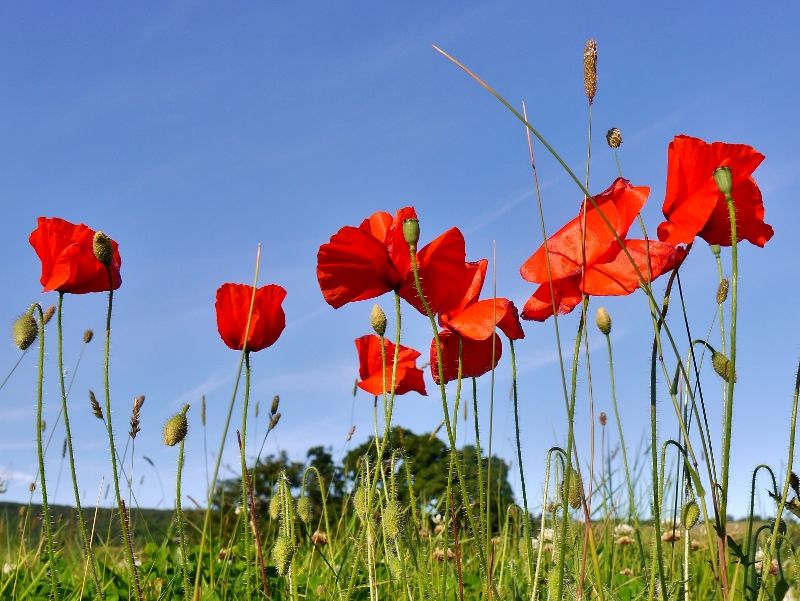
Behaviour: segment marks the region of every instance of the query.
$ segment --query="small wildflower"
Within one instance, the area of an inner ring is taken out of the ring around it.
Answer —
[[[104,418],[102,409],[93,391],[89,389],[89,398],[92,411],[96,418],[103,420]]]
[[[12,328],[12,337],[15,345],[21,350],[27,350],[37,339],[39,332],[38,325],[33,315],[34,307],[33,304],[30,309],[15,321]]]
[[[622,135],[620,129],[616,127],[612,127],[607,131],[606,135],[606,139],[609,147],[613,149],[617,149],[621,145],[623,140]]]
[[[375,304],[372,309],[370,315],[370,322],[376,334],[382,337],[385,333],[387,325],[387,318],[385,313],[381,307],[377,304]]]
[[[619,545],[620,546],[626,546],[631,544],[634,542],[633,539],[628,536],[620,536],[615,540],[615,544]]]
[[[596,312],[595,319],[596,324],[598,328],[603,334],[607,336],[610,334],[612,323],[610,315],[607,310],[603,307],[599,307]]]
[[[110,239],[103,231],[98,231],[94,234],[93,241],[93,252],[98,261],[104,265],[109,266],[113,259],[113,247]]]
[[[620,570],[619,574],[626,577],[632,577],[634,573],[632,569],[630,568],[622,568],[624,569]]]
[[[444,562],[445,558],[445,552],[441,547],[437,547],[432,554],[432,558],[440,562]],[[447,551],[447,561],[451,560],[455,558],[455,554],[452,549],[448,548]]]
[[[673,543],[681,539],[681,531],[673,526],[671,526],[661,535],[661,541],[669,543]]]
[[[633,534],[634,530],[632,526],[626,523],[620,523],[614,528],[613,533],[615,537],[625,536],[629,536]]]
[[[86,344],[90,343],[93,338],[93,332],[91,329],[87,329],[84,331],[83,338],[83,342]]]

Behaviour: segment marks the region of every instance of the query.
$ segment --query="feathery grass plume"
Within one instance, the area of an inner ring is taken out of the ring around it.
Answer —
[[[12,338],[15,345],[21,350],[27,350],[37,339],[39,332],[38,325],[33,315],[35,305],[31,305],[27,312],[17,318],[13,324],[12,329]]]
[[[615,149],[619,148],[621,146],[623,139],[620,129],[616,127],[612,127],[607,131],[606,136],[607,143],[610,148]]]
[[[96,418],[103,421],[104,417],[103,412],[101,406],[92,390],[89,390],[89,398],[92,411]]]
[[[294,546],[286,535],[282,534],[278,536],[272,550],[272,556],[276,566],[277,570],[280,575],[286,575],[289,571],[295,550]]]
[[[93,253],[99,262],[106,266],[110,265],[113,259],[113,247],[110,239],[103,231],[98,231],[94,234],[93,241]]]
[[[52,318],[54,314],[56,309],[55,305],[52,305],[48,307],[48,309],[44,312],[43,317],[43,323],[46,325]]]
[[[277,413],[273,415],[272,416],[268,427],[268,431],[270,431],[274,429],[278,424],[281,418],[281,413]]]
[[[736,382],[736,375],[732,368],[729,358],[720,352],[714,351],[712,354],[712,365],[716,373],[724,380],[730,382]]]
[[[86,329],[84,332],[83,337],[83,341],[86,345],[87,344],[91,342],[93,338],[93,331],[90,329]]]
[[[586,43],[584,51],[583,63],[584,71],[584,84],[586,97],[591,105],[597,92],[597,42],[591,37]]]
[[[611,330],[612,324],[611,318],[609,312],[603,307],[599,307],[596,312],[595,319],[596,324],[598,328],[604,335],[608,336]]]
[[[270,412],[271,415],[275,415],[278,411],[280,400],[280,396],[276,394],[273,398],[272,401],[271,405]]]
[[[409,246],[416,248],[420,234],[419,220],[410,218],[411,219],[405,219],[402,226],[404,239]]]
[[[311,538],[312,543],[316,546],[324,546],[328,544],[328,538],[327,534],[323,531],[317,529],[312,533]]]
[[[137,434],[141,430],[140,425],[140,412],[145,399],[145,395],[140,395],[135,398],[130,421],[130,429],[129,434],[132,439],[135,439]]]
[[[385,333],[387,325],[387,318],[385,313],[379,304],[375,304],[372,309],[370,315],[370,322],[374,330],[377,335],[383,337]]]
[[[689,530],[698,522],[700,513],[699,507],[696,501],[693,499],[686,502],[683,507],[681,513],[681,521],[686,529]]]
[[[718,305],[723,304],[727,298],[729,290],[729,281],[727,278],[723,278],[720,282],[717,290],[716,297],[716,301]]]
[[[386,536],[391,539],[395,539],[401,532],[403,524],[403,513],[401,507],[396,499],[391,499],[387,504],[382,514],[382,523]]]
[[[281,514],[282,506],[280,494],[280,490],[276,490],[270,499],[268,512],[271,519],[276,520],[280,518]]]
[[[166,446],[174,446],[184,439],[188,431],[188,422],[184,411],[170,418],[166,423],[163,429],[163,441]]]
[[[599,422],[601,426],[606,426],[607,424],[607,414],[603,411],[602,411],[599,416]]]
[[[306,524],[310,522],[311,518],[311,505],[310,500],[307,496],[303,495],[297,501],[296,512],[299,518]]]

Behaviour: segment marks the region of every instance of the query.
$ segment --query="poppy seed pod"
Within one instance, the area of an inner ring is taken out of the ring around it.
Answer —
[[[610,334],[612,323],[610,315],[604,307],[601,307],[597,309],[595,317],[595,321],[598,328],[603,334],[607,336]]]
[[[683,507],[681,513],[681,520],[685,528],[688,530],[695,526],[699,519],[700,510],[696,501],[694,500],[689,500]]]
[[[607,131],[606,135],[606,139],[609,147],[613,149],[617,149],[621,145],[623,140],[620,128],[612,127]]]
[[[304,523],[308,523],[311,518],[311,504],[309,499],[307,496],[303,496],[298,499],[297,504],[296,510],[297,514]]]
[[[729,167],[723,166],[717,168],[714,172],[713,176],[716,184],[719,190],[726,198],[730,197],[733,184],[731,170]]]
[[[168,446],[173,446],[183,441],[188,431],[188,421],[186,417],[186,411],[189,405],[186,405],[181,413],[177,414],[168,420],[165,425],[163,431],[163,441]]]
[[[720,305],[724,303],[727,298],[729,289],[729,280],[726,278],[724,278],[720,281],[716,295],[716,302]]]
[[[90,343],[93,338],[93,331],[90,329],[86,329],[83,335],[83,342],[86,344]]]
[[[712,365],[716,373],[724,380],[730,382],[736,382],[736,375],[733,369],[730,361],[728,357],[717,351],[712,352]]]
[[[103,231],[97,231],[94,235],[92,244],[93,252],[98,261],[104,265],[109,266],[112,262],[114,254],[114,250],[110,239]]]
[[[33,315],[33,305],[28,311],[16,319],[12,327],[12,337],[15,345],[21,350],[27,350],[37,339],[39,332],[38,325]]]
[[[382,337],[385,333],[387,325],[387,318],[385,313],[381,307],[377,304],[375,304],[372,309],[370,315],[370,322],[377,335]]]
[[[420,233],[419,223],[417,219],[410,218],[404,220],[402,226],[404,239],[410,245],[408,246],[416,247],[419,239]]]
[[[597,44],[594,39],[590,38],[586,43],[584,51],[584,78],[585,92],[590,104],[592,104],[597,90]]]

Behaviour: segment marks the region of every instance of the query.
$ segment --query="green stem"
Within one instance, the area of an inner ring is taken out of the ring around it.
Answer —
[[[89,565],[90,574],[95,586],[96,593],[102,600],[104,596],[96,570],[95,560],[91,544],[89,540],[81,505],[76,473],[67,402],[67,393],[65,385],[63,362],[63,352],[62,309],[64,293],[59,291],[57,311],[57,363],[61,396],[61,400],[66,436],[68,456],[80,533],[86,559]]]
[[[483,484],[482,450],[481,448],[479,428],[479,418],[477,394],[477,380],[474,376],[472,380],[473,412],[475,435],[477,471],[477,480],[479,500],[479,529],[476,535],[476,540],[480,542],[482,538],[481,533],[485,532],[489,526],[488,522],[484,522],[484,516],[486,509],[486,502]],[[487,592],[490,588],[489,575],[487,572]],[[491,463],[491,457],[489,457],[487,463]]]
[[[651,390],[650,401],[651,449],[652,471],[654,533],[656,552],[652,560],[657,573],[653,573],[650,588],[650,597],[651,601],[654,594],[654,580],[658,579],[661,589],[661,599],[667,599],[663,562],[663,557],[661,541],[661,512],[659,488],[658,455],[656,385],[657,342],[654,338],[652,347],[651,360]]]
[[[189,584],[189,562],[184,527],[184,523],[181,502],[181,494],[182,472],[184,461],[184,451],[185,437],[181,440],[179,450],[176,483],[176,513],[182,561],[182,568],[184,597],[185,601],[190,601],[191,597],[191,590]],[[183,410],[184,416],[189,407],[186,404]]]
[[[241,430],[240,456],[242,475],[242,485],[241,508],[243,528],[244,558],[245,567],[244,574],[248,600],[251,595],[250,587],[251,583],[250,574],[250,527],[249,510],[247,500],[246,471],[246,454],[245,456],[246,440],[247,414],[249,406],[250,382],[251,373],[250,366],[250,352],[246,351],[244,356],[245,360],[245,383]]]
[[[522,491],[524,515],[523,520],[524,535],[526,543],[528,571],[528,579],[530,584],[533,575],[532,560],[533,555],[530,525],[530,520],[522,457],[519,421],[518,397],[517,378],[517,371],[514,342],[513,340],[509,338],[512,368],[512,385],[515,427],[517,454],[519,471]]]
[[[109,442],[115,497],[118,508],[124,546],[129,569],[134,582],[134,587],[138,601],[143,601],[142,592],[138,574],[131,548],[132,543],[119,486],[119,480],[115,445],[113,432],[109,375],[110,353],[111,319],[112,315],[114,289],[111,269],[107,265],[107,270],[109,281],[109,291],[105,333],[104,364],[104,387],[106,423]]]
[[[50,569],[51,591],[52,598],[56,600],[60,599],[60,595],[52,533],[51,528],[51,521],[47,495],[42,435],[43,384],[44,376],[44,369],[45,327],[42,308],[37,303],[35,307],[39,317],[39,361],[37,383],[37,413],[36,422],[37,450],[42,498],[43,518],[43,527],[45,534],[46,544]]]

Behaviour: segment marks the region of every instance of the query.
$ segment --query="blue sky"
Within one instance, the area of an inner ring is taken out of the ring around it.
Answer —
[[[785,465],[794,369],[798,360],[795,299],[798,293],[795,235],[799,215],[793,191],[800,181],[795,104],[798,93],[793,25],[800,15],[792,4],[780,12],[743,2],[714,6],[681,2],[658,8],[637,2],[563,6],[552,3],[473,2],[366,5],[355,3],[245,3],[235,8],[204,2],[7,6],[0,7],[0,70],[5,85],[0,110],[0,160],[4,166],[0,239],[6,286],[1,310],[8,325],[31,301],[56,302],[40,292],[38,260],[26,240],[39,215],[58,216],[104,230],[121,244],[123,285],[115,299],[112,353],[113,419],[122,442],[134,396],[145,393],[142,431],[137,439],[136,496],[142,505],[170,506],[142,454],[154,460],[169,491],[176,455],[160,443],[161,424],[186,401],[192,403],[185,490],[201,500],[205,484],[198,397],[208,398],[210,448],[216,449],[238,359],[217,336],[212,299],[220,283],[251,281],[256,245],[263,243],[262,283],[277,282],[286,288],[287,328],[277,345],[254,356],[253,396],[262,409],[249,431],[264,433],[266,409],[274,393],[281,394],[283,419],[266,448],[299,458],[313,444],[331,445],[338,456],[352,423],[356,425],[355,445],[371,431],[371,398],[350,396],[357,367],[353,338],[369,332],[370,301],[335,310],[324,304],[315,279],[316,251],[340,226],[357,223],[372,212],[415,205],[425,241],[454,225],[465,231],[469,259],[489,257],[496,242],[498,293],[522,304],[533,288],[518,276],[519,265],[540,244],[524,132],[508,111],[430,48],[434,43],[456,55],[516,104],[525,99],[532,120],[574,169],[583,170],[587,120],[581,62],[584,41],[595,36],[599,47],[599,89],[595,104],[591,190],[603,191],[617,173],[603,133],[615,125],[625,134],[620,156],[626,177],[653,190],[643,214],[651,235],[661,218],[668,141],[676,134],[751,144],[768,157],[756,174],[775,235],[765,249],[742,246],[739,358],[730,510],[743,514],[751,468],[759,463]],[[523,450],[533,497],[539,497],[546,449],[565,440],[566,422],[552,324],[526,324],[527,338],[518,345]],[[631,443],[638,443],[648,427],[649,318],[645,298],[602,299],[614,318],[614,345],[622,419]],[[0,394],[0,475],[10,483],[4,499],[23,500],[35,468],[34,405],[35,357],[29,354]],[[87,390],[102,388],[100,338],[87,347],[70,398],[80,481],[87,504],[93,503],[101,478],[110,476],[104,430],[88,409]],[[710,329],[716,277],[712,256],[701,242],[681,270],[691,326],[698,336]],[[580,194],[550,157],[537,147],[548,229],[552,232],[578,212]],[[68,296],[65,305],[65,365],[72,371],[84,328],[103,329],[104,295]],[[510,459],[514,453],[508,357],[500,365],[495,393],[495,450]],[[431,430],[442,418],[431,380],[429,397],[408,395],[397,403],[396,422],[416,430]],[[611,412],[603,340],[590,332],[595,410]],[[426,320],[407,309],[403,342],[426,352],[431,336]],[[46,414],[53,425],[59,402],[53,350],[47,355]],[[588,450],[587,386],[583,370],[576,426],[582,452]],[[707,373],[706,398],[718,446],[721,390]],[[46,464],[52,492],[56,487],[63,434],[57,432]],[[674,414],[662,388],[659,425],[663,437],[676,435]],[[10,342],[0,346],[0,371],[4,376],[20,355]],[[573,315],[561,320],[565,346],[570,347],[578,319]],[[489,378],[480,383],[482,418],[488,428]],[[55,500],[68,503],[72,494],[64,473]],[[223,461],[235,465],[237,451],[231,437]]]

